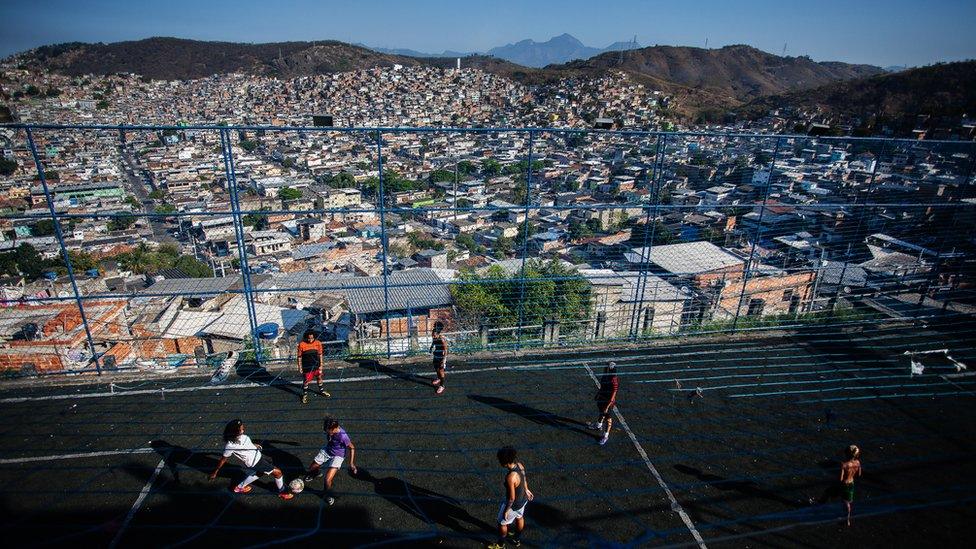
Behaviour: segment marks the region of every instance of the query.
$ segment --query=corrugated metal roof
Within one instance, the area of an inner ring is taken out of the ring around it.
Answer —
[[[205,297],[226,291],[236,285],[240,285],[241,279],[238,275],[214,278],[178,278],[161,280],[142,290],[139,294],[177,294],[189,297]]]
[[[577,271],[592,284],[599,285],[618,285],[622,287],[621,301],[636,301],[641,300],[649,302],[660,301],[683,301],[686,296],[681,290],[659,277],[651,273],[643,273],[644,289],[642,295],[639,290],[640,286],[639,279],[641,273],[630,271],[619,272],[608,269],[581,269]]]
[[[345,295],[351,313],[366,314],[386,311],[384,295],[384,282],[382,276],[340,276],[324,273],[291,273],[274,277],[260,285],[260,289],[309,289]],[[452,305],[452,296],[444,280],[432,269],[422,268],[392,272],[388,276],[388,310],[405,310],[409,308],[428,308]]]
[[[636,248],[630,253],[625,254],[626,259],[633,263],[640,263],[643,258],[669,272],[677,274],[697,274],[743,264],[743,260],[733,255],[727,251],[707,241],[699,241],[667,245],[655,246],[648,248]]]

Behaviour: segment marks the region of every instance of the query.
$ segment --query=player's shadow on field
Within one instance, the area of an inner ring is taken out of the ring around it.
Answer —
[[[397,477],[377,478],[360,466],[353,478],[358,480],[372,483],[375,493],[423,522],[430,524],[435,523],[462,534],[482,534],[494,532],[493,526],[473,516],[461,506],[460,502],[453,498],[407,482]]]
[[[585,430],[586,425],[576,420],[501,398],[489,396],[469,394],[468,398],[474,401],[491,406],[503,411],[515,414],[535,423],[545,426],[574,431],[593,437],[596,436],[591,432]]]
[[[292,386],[290,382],[282,379],[278,376],[274,376],[256,360],[242,360],[237,362],[235,366],[237,375],[247,381],[273,387],[296,396],[300,396],[301,392]]]
[[[164,440],[150,441],[150,446],[159,454],[177,484],[181,483],[180,474],[180,468],[189,468],[205,475],[212,473],[218,461],[210,452],[197,452],[185,447],[171,444]],[[233,468],[219,472],[219,476],[228,480],[232,478]]]
[[[744,495],[774,501],[792,507],[800,507],[800,502],[780,495],[771,490],[763,488],[753,480],[730,480],[720,476],[703,472],[702,470],[681,464],[676,464],[673,468],[682,473],[693,476],[706,483],[717,490],[726,491],[734,491]]]
[[[424,378],[413,373],[398,369],[382,364],[375,360],[368,359],[357,361],[358,367],[371,371],[378,374],[383,374],[395,379],[409,381],[426,386],[431,386],[431,379]]]
[[[284,474],[284,479],[290,479],[298,477],[305,473],[304,465],[300,458],[282,449],[281,446],[285,445],[290,446],[298,446],[298,443],[288,441],[272,440],[264,440],[260,442],[263,449],[262,453],[270,457],[276,467],[280,469]]]

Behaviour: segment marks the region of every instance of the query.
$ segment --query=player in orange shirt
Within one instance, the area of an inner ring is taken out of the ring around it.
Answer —
[[[318,389],[320,394],[327,397],[332,396],[324,390],[322,370],[323,358],[323,347],[320,341],[318,340],[314,331],[309,330],[305,332],[303,340],[298,344],[297,355],[299,369],[303,376],[303,383],[301,399],[302,404],[306,404],[308,401],[307,393],[309,384],[313,378],[317,379]]]

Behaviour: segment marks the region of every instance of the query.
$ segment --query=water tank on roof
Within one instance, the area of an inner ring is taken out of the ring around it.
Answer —
[[[279,326],[275,323],[271,322],[262,324],[257,327],[257,334],[259,338],[269,340],[274,339],[278,336],[279,330]]]
[[[35,340],[39,332],[39,328],[37,324],[33,322],[29,322],[23,325],[22,332],[24,337],[26,341],[31,341]]]
[[[99,271],[96,267],[92,269],[86,270],[86,275],[93,278],[97,278],[99,275]]]
[[[48,280],[53,281],[57,279],[57,273],[56,273],[52,271],[48,271],[48,272],[43,273],[44,278]]]

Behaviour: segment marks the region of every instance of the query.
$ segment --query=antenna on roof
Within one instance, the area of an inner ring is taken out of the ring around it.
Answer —
[[[789,43],[784,42],[783,51],[782,55],[785,56],[787,51],[787,44]]]
[[[708,37],[706,37],[705,44],[705,49],[709,48],[708,47],[708,41],[709,41]]]

